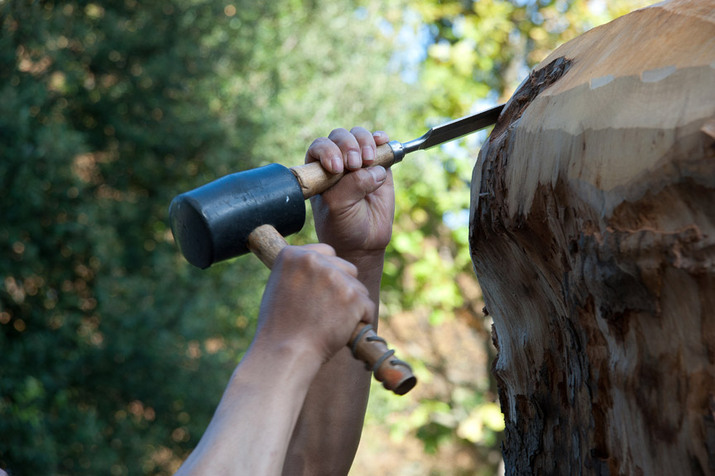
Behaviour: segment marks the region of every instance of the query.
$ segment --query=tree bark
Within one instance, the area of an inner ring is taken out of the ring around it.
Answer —
[[[566,43],[541,63],[510,100],[481,153],[473,174],[470,242],[473,261],[489,314],[494,318],[493,339],[499,353],[493,367],[506,424],[503,452],[507,474],[715,474],[715,1],[670,1],[631,13]]]

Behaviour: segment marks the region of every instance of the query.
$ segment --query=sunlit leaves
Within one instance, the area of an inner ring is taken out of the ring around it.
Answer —
[[[221,322],[233,322],[236,303],[242,300],[247,313],[256,306],[257,284],[244,283],[248,298],[234,299],[230,291],[245,280],[237,276],[222,283],[208,274],[202,284],[178,258],[165,222],[169,198],[192,182],[190,175],[201,169],[201,154],[226,149],[226,130],[204,105],[212,92],[205,81],[213,61],[201,39],[215,28],[209,2],[176,2],[149,7],[128,1],[108,3],[26,3],[1,4],[0,62],[0,169],[3,216],[0,238],[3,249],[12,250],[2,261],[0,288],[0,343],[4,360],[0,376],[0,433],[13,436],[0,439],[0,465],[14,467],[19,474],[141,472],[163,430],[177,417],[169,403],[180,397],[195,417],[187,434],[199,436],[214,407],[203,392],[212,387],[217,398],[225,382],[219,373],[230,371],[241,334],[234,333],[229,345],[217,345],[215,334],[222,335]],[[115,420],[112,415],[130,402],[140,402],[154,414],[154,420]],[[207,349],[206,357],[191,368],[185,368],[185,335],[190,335]],[[181,455],[191,444],[182,438],[163,442],[170,451]],[[193,302],[192,294],[200,291],[212,300]],[[193,20],[182,27],[180,19],[190,11]],[[191,391],[198,382],[203,389],[198,393]],[[197,369],[212,370],[195,376]],[[169,470],[159,465],[153,471]]]

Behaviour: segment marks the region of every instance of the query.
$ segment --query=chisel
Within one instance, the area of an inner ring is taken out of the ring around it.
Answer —
[[[401,161],[406,154],[419,150],[427,149],[453,140],[489,126],[495,124],[504,106],[503,104],[481,112],[452,121],[432,128],[419,138],[403,143],[396,141],[392,141],[377,148],[375,161],[370,165],[379,165],[388,167]],[[344,173],[334,174],[328,172],[317,162],[294,167],[290,169],[297,178],[306,199],[321,193],[340,180]]]

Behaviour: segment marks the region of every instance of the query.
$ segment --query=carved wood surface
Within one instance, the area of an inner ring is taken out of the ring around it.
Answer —
[[[568,42],[543,61],[510,100],[481,153],[473,174],[470,242],[475,269],[491,316],[498,355],[494,368],[507,427],[503,451],[508,474],[707,474],[715,472],[715,139],[715,1],[670,1],[634,12]]]

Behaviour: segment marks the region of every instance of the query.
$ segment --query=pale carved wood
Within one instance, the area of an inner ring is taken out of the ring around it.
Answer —
[[[494,318],[493,337],[499,353],[493,368],[507,425],[503,450],[507,474],[709,474],[715,472],[715,154],[715,1],[671,1],[633,12],[564,44],[544,60],[513,96],[480,154],[473,174],[470,242],[473,260],[489,314]]]

